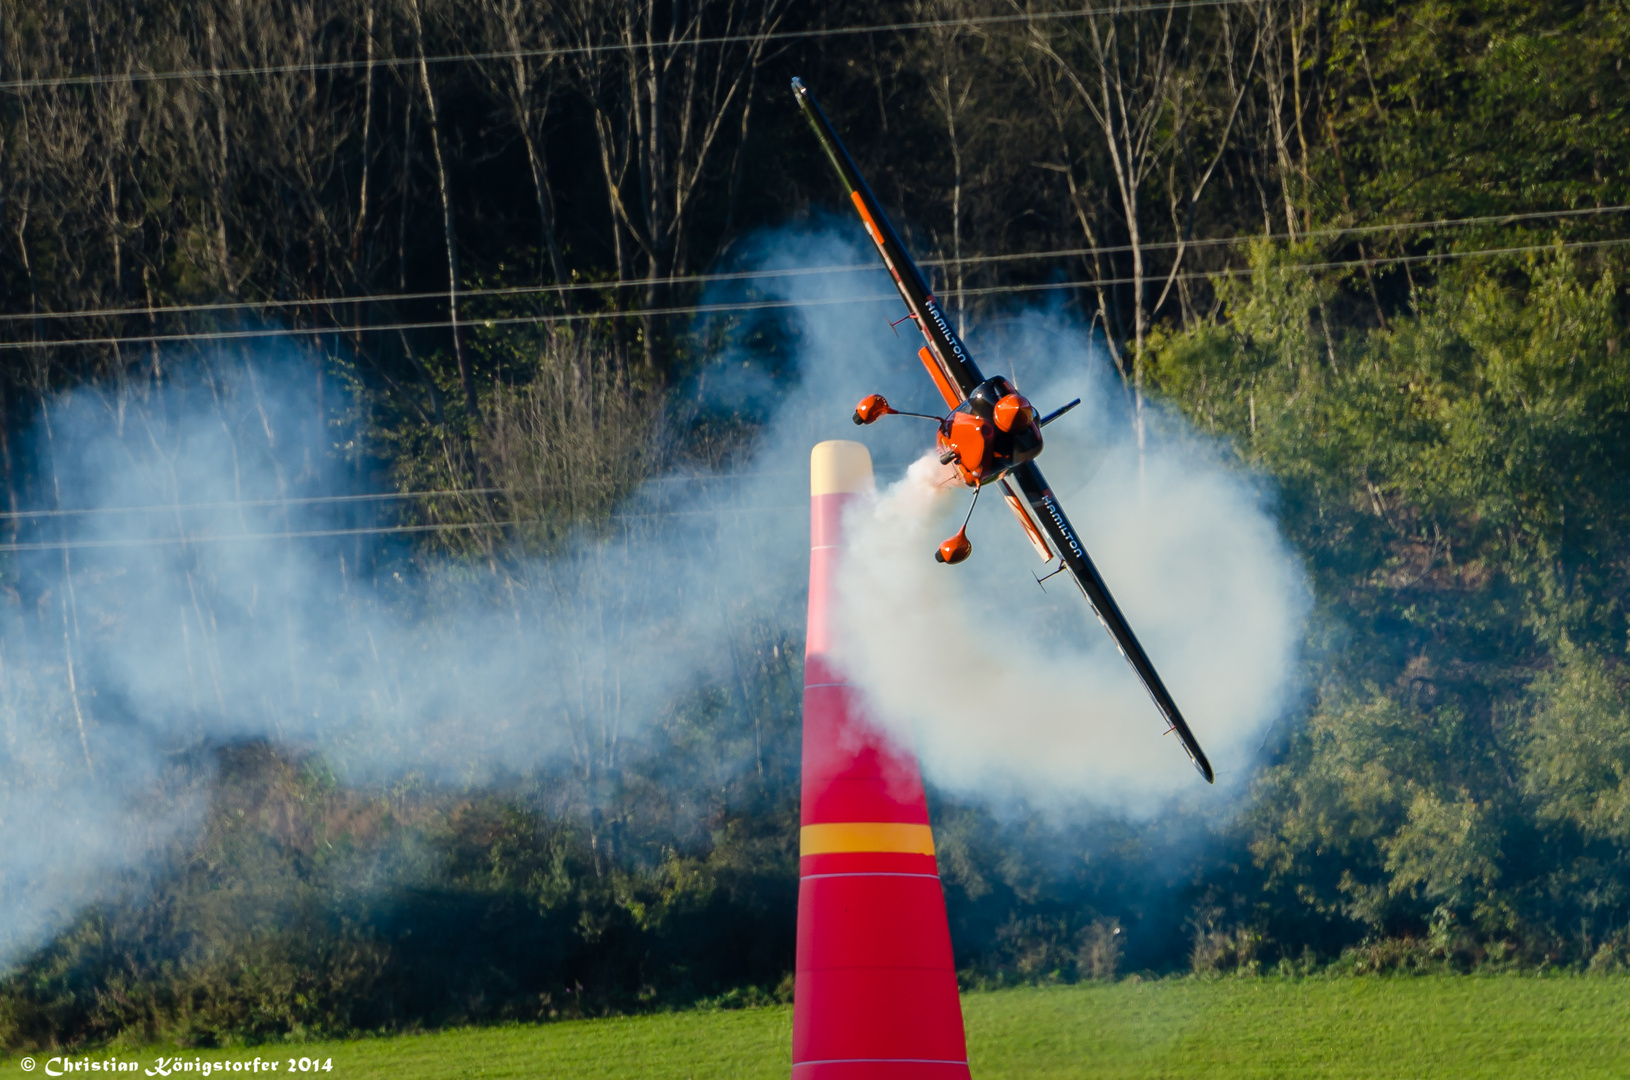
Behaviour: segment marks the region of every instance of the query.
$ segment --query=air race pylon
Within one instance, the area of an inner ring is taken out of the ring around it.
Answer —
[[[792,1080],[968,1080],[966,1047],[945,908],[919,768],[911,752],[884,736],[866,718],[863,699],[831,662],[834,573],[840,552],[843,509],[855,496],[873,490],[872,462],[864,445],[833,440],[815,446],[812,456],[812,544],[805,672],[799,891]]]

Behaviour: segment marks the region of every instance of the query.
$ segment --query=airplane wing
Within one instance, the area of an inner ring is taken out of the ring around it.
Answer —
[[[1214,783],[1214,773],[1207,758],[1177,706],[1110,593],[1082,543],[1035,464],[1031,461],[1014,469],[1010,474],[1015,480],[1103,625],[1113,638],[1122,654],[1142,681],[1151,698],[1181,742],[1196,768],[1207,781]]]
[[[794,78],[791,83],[801,109],[844,184],[869,236],[873,239],[911,315],[928,342],[918,353],[948,406],[954,408],[985,379],[928,288],[925,278],[907,253],[899,237],[826,116],[800,79]]]

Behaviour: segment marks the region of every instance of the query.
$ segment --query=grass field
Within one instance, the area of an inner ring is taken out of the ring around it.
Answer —
[[[1630,978],[1421,977],[1392,979],[1171,981],[1009,990],[968,995],[964,1000],[973,1073],[978,1078],[1360,1078],[1630,1078]],[[317,1059],[316,1080],[497,1080],[565,1077],[670,1080],[787,1078],[791,1009],[769,1008],[449,1031],[389,1038],[215,1051],[146,1050],[117,1056],[141,1061],[143,1077],[160,1054],[212,1062],[279,1061],[278,1075],[286,1075],[290,1056]],[[0,1078],[21,1076],[19,1058],[0,1063]],[[195,1080],[197,1071],[172,1074]]]

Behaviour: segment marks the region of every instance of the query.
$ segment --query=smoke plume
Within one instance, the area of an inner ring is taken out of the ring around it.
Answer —
[[[424,559],[401,536],[366,531],[396,520],[383,504],[354,498],[379,491],[351,447],[360,434],[320,386],[314,361],[289,347],[210,360],[157,389],[121,385],[52,398],[33,430],[31,507],[75,512],[24,519],[9,551],[0,653],[0,968],[35,949],[91,902],[139,883],[169,845],[197,822],[206,782],[180,764],[225,741],[259,738],[314,747],[349,784],[412,776],[465,786],[544,769],[572,775],[582,811],[678,695],[727,678],[726,636],[748,621],[801,635],[807,566],[809,447],[823,438],[864,438],[878,463],[884,494],[851,522],[858,544],[844,576],[850,667],[891,729],[918,741],[929,780],[968,794],[1092,800],[1116,808],[1144,808],[1197,781],[1084,603],[1062,577],[1039,589],[1030,576],[1039,565],[1000,501],[987,495],[973,516],[974,560],[952,569],[931,560],[966,495],[937,486],[917,458],[933,435],[925,421],[891,420],[858,434],[847,418],[857,398],[878,390],[901,407],[930,412],[934,397],[909,338],[888,331],[888,286],[847,230],[766,236],[745,262],[765,275],[740,287],[789,305],[716,330],[726,343],[683,395],[686,409],[734,411],[760,425],[752,453],[717,477],[680,471],[653,478],[620,506],[614,522],[492,575],[468,561]],[[1089,405],[1051,427],[1042,464],[1225,781],[1243,778],[1259,731],[1284,705],[1306,592],[1253,481],[1175,419],[1152,411],[1144,451],[1137,451],[1121,390],[1087,332],[1062,317],[1029,312],[970,336],[986,370],[1008,372],[1042,408],[1082,395]],[[784,273],[809,265],[851,268],[814,275]]]

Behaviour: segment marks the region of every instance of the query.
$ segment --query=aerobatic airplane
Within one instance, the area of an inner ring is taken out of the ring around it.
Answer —
[[[1079,403],[1079,398],[1043,416],[1001,375],[985,378],[951,325],[823,111],[800,79],[791,82],[800,107],[836,170],[909,311],[926,340],[918,355],[950,411],[942,417],[893,409],[880,394],[862,399],[853,416],[855,424],[870,424],[886,415],[913,415],[937,421],[940,458],[974,494],[961,530],[938,547],[935,558],[942,563],[958,564],[972,554],[966,528],[981,488],[995,482],[1039,555],[1050,563],[1057,548],[1058,572],[1069,571],[1203,777],[1214,783],[1212,767],[1033,460],[1043,449],[1042,429]],[[1016,494],[1008,478],[1016,482],[1030,508]]]

